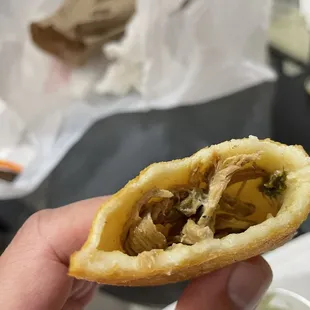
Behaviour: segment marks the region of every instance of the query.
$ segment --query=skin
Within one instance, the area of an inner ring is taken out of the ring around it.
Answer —
[[[96,288],[94,283],[74,279],[67,276],[68,267],[70,255],[75,251],[81,248],[87,237],[94,216],[99,207],[106,198],[102,197],[78,202],[58,209],[41,211],[30,217],[16,235],[14,239],[0,258],[0,309],[24,310],[26,304],[28,310],[76,310],[83,309],[91,300]],[[272,274],[269,266],[262,258],[258,257],[245,262],[238,263],[195,280],[186,288],[177,305],[177,310],[201,309],[254,309],[271,282]],[[101,309],[105,309],[103,304]]]

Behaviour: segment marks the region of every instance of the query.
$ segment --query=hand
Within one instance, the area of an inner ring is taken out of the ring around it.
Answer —
[[[272,272],[266,261],[262,257],[257,257],[246,261],[237,263],[192,281],[190,285],[184,291],[177,305],[177,310],[251,310],[255,309],[263,295],[267,291],[272,279]]]
[[[71,278],[67,274],[70,255],[81,247],[86,239],[95,213],[106,198],[94,198],[57,209],[40,211],[26,221],[0,259],[0,309],[24,310],[26,304],[27,310],[82,310],[92,298],[96,284]],[[238,263],[193,281],[185,290],[177,306],[177,310],[205,309],[209,310],[240,309],[254,309],[257,303],[270,284],[272,276],[270,268],[262,258],[255,258],[246,262]]]
[[[90,302],[97,284],[84,281],[76,280],[67,276],[70,255],[81,247],[87,238],[95,213],[106,198],[95,198],[56,209],[39,211],[26,221],[0,259],[0,309],[21,310],[76,310],[83,309],[86,304]]]

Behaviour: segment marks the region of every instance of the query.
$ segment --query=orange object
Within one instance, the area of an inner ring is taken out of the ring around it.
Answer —
[[[24,168],[20,165],[12,162],[1,160],[0,161],[0,170],[3,169],[12,171],[19,174],[23,169]]]

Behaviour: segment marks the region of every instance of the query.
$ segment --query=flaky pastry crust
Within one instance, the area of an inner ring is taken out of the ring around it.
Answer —
[[[269,140],[260,140],[255,137],[229,141],[203,149],[192,156],[184,159],[169,162],[155,163],[144,170],[134,179],[102,205],[95,218],[87,240],[82,249],[72,255],[68,274],[73,277],[110,285],[133,286],[143,286],[160,285],[187,280],[218,269],[233,263],[253,257],[280,246],[290,239],[301,224],[307,217],[310,211],[310,159],[301,146],[288,146]],[[190,246],[181,244],[177,244],[165,250],[159,249],[143,252],[136,256],[130,256],[124,253],[121,240],[124,228],[130,219],[133,207],[142,196],[153,188],[167,189],[178,184],[185,184],[188,180],[193,169],[199,164],[206,163],[212,159],[214,151],[223,158],[240,154],[261,153],[259,165],[268,171],[284,168],[287,173],[287,188],[284,194],[282,206],[276,217],[269,218],[260,224],[251,227],[242,233],[229,235],[221,239],[204,240]]]

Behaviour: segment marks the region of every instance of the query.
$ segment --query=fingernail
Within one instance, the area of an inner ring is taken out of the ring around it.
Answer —
[[[83,286],[79,291],[75,293],[74,298],[77,299],[82,299],[86,296],[93,290],[96,288],[97,284],[95,283],[85,281],[85,282]]]
[[[83,290],[83,289],[85,286],[87,282],[80,280],[78,281],[74,281],[74,285],[72,289],[72,295],[74,295],[82,290]]]
[[[237,309],[253,309],[258,305],[259,301],[264,294],[267,290],[272,280],[272,274],[271,270],[269,266],[264,259],[260,257],[256,257],[247,261],[238,263],[236,265],[232,272],[228,281],[228,293],[231,300],[236,306]]]

